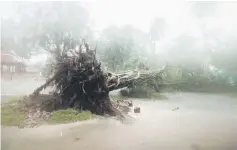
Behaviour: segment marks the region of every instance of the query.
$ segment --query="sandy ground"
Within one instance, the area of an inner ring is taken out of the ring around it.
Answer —
[[[2,143],[1,148],[4,150],[76,150],[80,149],[85,150],[130,150],[134,149],[139,150],[223,150],[237,150],[237,97],[225,95],[201,94],[179,93],[177,94],[167,94],[169,100],[159,100],[155,101],[141,100],[134,99],[135,105],[140,105],[141,109],[141,114],[137,114],[133,122],[122,123],[112,119],[98,120],[93,120],[71,124],[57,125],[47,125],[36,128],[20,129],[16,127],[2,127]],[[18,95],[30,93],[39,85],[44,82],[30,78],[22,80],[15,80],[10,82],[4,81],[1,86],[5,93],[12,95]]]

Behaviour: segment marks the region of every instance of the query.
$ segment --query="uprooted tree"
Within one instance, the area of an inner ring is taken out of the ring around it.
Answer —
[[[118,114],[118,110],[114,108],[110,101],[109,94],[110,91],[126,87],[131,87],[134,83],[138,82],[157,80],[161,80],[161,72],[153,73],[151,72],[141,73],[138,71],[133,71],[121,74],[115,74],[110,72],[104,73],[101,68],[101,63],[97,61],[96,56],[96,49],[92,50],[89,48],[89,44],[82,38],[82,42],[76,41],[70,37],[66,38],[54,38],[54,41],[48,44],[49,50],[55,59],[54,63],[52,64],[53,68],[52,76],[47,79],[46,83],[41,86],[37,88],[31,96],[36,97],[44,89],[48,86],[51,85],[55,86],[55,90],[53,92],[54,98],[48,101],[54,101],[50,103],[48,102],[45,103],[52,105],[53,103],[53,109],[58,109],[75,108],[79,110],[89,110],[93,113],[100,115],[108,114],[114,116]]]

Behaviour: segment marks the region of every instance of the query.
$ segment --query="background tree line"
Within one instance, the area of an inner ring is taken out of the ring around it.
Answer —
[[[144,63],[152,69],[156,69],[165,64],[175,65],[195,69],[203,69],[211,64],[217,68],[236,75],[237,65],[236,58],[237,54],[236,45],[236,28],[231,35],[222,35],[205,27],[205,21],[215,10],[216,3],[207,3],[197,2],[193,3],[190,12],[193,16],[199,19],[199,23],[204,40],[202,41],[190,35],[182,34],[165,45],[164,51],[161,55],[157,46],[166,35],[166,22],[165,18],[155,18],[150,27],[150,31],[146,33],[130,25],[120,26],[122,27],[112,26],[111,25],[99,32],[93,30],[93,24],[90,18],[90,14],[83,6],[78,3],[72,2],[40,2],[36,3],[22,2],[15,5],[16,14],[7,18],[2,18],[2,23],[1,48],[2,52],[8,52],[12,50],[18,55],[25,58],[29,58],[33,54],[37,54],[42,52],[41,50],[46,48],[46,41],[51,41],[54,34],[71,33],[74,38],[78,39],[84,36],[94,48],[97,44],[97,56],[103,63],[106,68],[112,71],[120,71],[136,69],[139,63]]]

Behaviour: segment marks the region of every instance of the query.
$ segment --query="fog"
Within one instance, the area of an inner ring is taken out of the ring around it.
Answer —
[[[85,92],[84,85],[87,81],[90,82],[95,73],[96,82],[101,79],[97,87],[101,91],[100,84],[109,85],[111,80],[117,80],[114,85],[121,92],[106,92],[106,101],[109,95],[115,104],[119,100],[133,102],[134,106],[127,109],[133,110],[127,114],[129,119],[120,122],[111,118],[98,117],[91,121],[61,125],[48,125],[48,120],[42,120],[43,125],[37,128],[30,128],[20,129],[16,127],[2,126],[2,149],[14,150],[19,149],[29,150],[34,149],[99,149],[103,150],[110,149],[184,149],[218,149],[222,150],[226,149],[237,150],[237,126],[237,103],[236,99],[237,75],[237,2],[220,2],[162,1],[142,0],[138,1],[132,0],[128,1],[122,0],[82,0],[84,1],[24,2],[0,2],[1,26],[1,62],[8,70],[1,73],[1,102],[10,102],[11,96],[15,96],[32,94],[37,88],[44,84],[46,78],[53,74],[60,79],[59,83],[52,79],[54,85],[41,91],[42,95],[54,90],[54,96],[59,91],[60,100],[66,88],[71,92],[77,92],[83,89],[83,94],[74,94],[70,99],[70,104],[74,96],[89,95],[84,97],[90,97],[90,92]],[[93,57],[88,53],[89,62],[93,64],[89,69],[82,67],[80,59],[84,60],[82,53],[78,53],[79,60],[72,58],[61,73],[57,66],[64,60],[62,56],[68,55],[71,50],[77,50],[84,37],[93,51]],[[139,71],[147,73],[152,79],[141,78],[142,84],[134,82],[141,76]],[[14,111],[5,111],[7,121],[14,121]],[[118,86],[127,76],[128,81],[135,81],[128,84],[121,90]],[[78,80],[71,84],[73,76],[80,79],[82,75],[76,76],[79,71],[86,79],[82,82]],[[94,63],[97,59],[100,70],[101,78],[94,70]],[[69,83],[64,90],[57,90],[62,80]],[[12,63],[7,54],[13,55],[22,62]],[[116,78],[107,79],[107,72],[113,72],[111,76],[117,75]],[[139,106],[140,114],[133,113],[135,106]],[[158,73],[164,65],[169,66],[163,73]],[[24,111],[23,118],[24,123],[28,123],[27,118]],[[12,66],[21,70],[14,71],[10,70]],[[68,52],[64,53],[60,50],[63,46]],[[79,85],[83,83],[82,88],[75,88],[74,85]],[[125,72],[124,76],[118,76],[121,72]],[[92,90],[97,83],[87,89]],[[71,70],[78,70],[74,75]],[[75,60],[79,62],[71,66]],[[25,64],[22,68],[19,63]],[[92,70],[93,76],[88,73]],[[97,101],[98,97],[92,96]],[[87,70],[88,74],[82,74]],[[52,118],[53,112],[49,112]],[[73,86],[72,90],[67,88]],[[133,98],[132,94],[138,97]]]
[[[1,12],[2,38],[1,47],[2,53],[13,51],[17,54],[30,59],[29,64],[35,64],[45,62],[47,53],[43,51],[44,47],[39,42],[43,35],[48,35],[54,32],[71,32],[74,37],[86,37],[89,42],[95,47],[97,43],[99,56],[103,62],[108,62],[119,49],[124,48],[123,53],[129,54],[133,57],[141,56],[146,57],[141,61],[149,60],[148,65],[161,65],[169,63],[177,65],[185,65],[189,64],[207,66],[212,65],[220,69],[225,69],[229,71],[236,69],[235,60],[233,56],[237,54],[235,47],[235,43],[237,28],[237,2],[185,2],[179,1],[167,2],[161,1],[157,2],[149,1],[104,1],[95,1],[61,2],[1,2]],[[108,52],[104,49],[114,49],[113,53],[106,58],[102,57]],[[122,61],[129,61],[128,57]],[[29,54],[33,51],[33,56]],[[117,45],[113,44],[117,41]]]

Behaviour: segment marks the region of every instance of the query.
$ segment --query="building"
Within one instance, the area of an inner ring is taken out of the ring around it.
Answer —
[[[5,54],[1,53],[1,70],[2,74],[4,72],[17,72],[17,73],[21,72],[25,72],[26,70],[26,64],[25,64],[23,59],[22,59],[18,56],[10,54],[6,54],[5,52]]]

